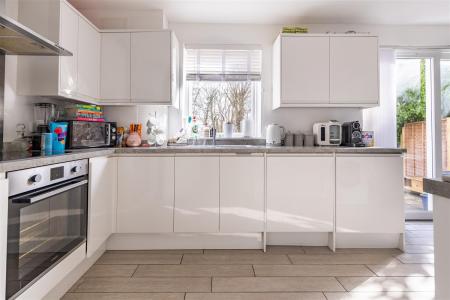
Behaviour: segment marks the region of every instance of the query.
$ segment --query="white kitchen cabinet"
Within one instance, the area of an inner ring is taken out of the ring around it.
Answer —
[[[95,27],[89,23],[83,18],[79,18],[78,50],[78,88],[77,90],[80,95],[95,98],[99,98],[100,72],[100,34]]]
[[[156,233],[173,232],[174,184],[174,157],[155,156],[153,157],[122,157],[118,158],[118,193],[117,216],[117,233]]]
[[[72,6],[67,1],[43,0],[38,1],[32,0],[19,0],[19,21],[38,33],[55,42],[73,53],[73,56],[50,57],[36,56],[18,56],[17,89],[19,94],[29,96],[43,96],[73,99],[86,102],[97,102],[99,97],[100,59],[100,36],[98,30]]]
[[[378,105],[379,101],[378,64],[378,40],[377,36],[362,35],[298,34],[281,34],[274,43],[273,48],[273,108],[286,107],[370,107]]]
[[[242,233],[245,232],[264,232],[264,159],[263,155],[233,155],[220,157],[220,232]]]
[[[131,102],[139,103],[160,104],[164,104],[171,105],[177,102],[178,62],[178,43],[175,36],[172,31],[131,32]]]
[[[215,156],[177,156],[175,159],[175,197],[174,232],[197,232],[201,233],[212,232],[219,232],[219,157]]]
[[[5,177],[5,173],[0,173],[0,295],[6,295],[6,280],[7,258],[7,242],[8,220],[8,181]]]
[[[304,37],[294,36],[280,36],[278,41],[280,50],[274,53],[275,55],[274,59],[281,60],[280,67],[279,78],[281,86],[274,98],[280,98],[281,105],[298,104],[329,104],[329,37],[323,36]]]
[[[130,101],[130,62],[131,58],[130,39],[131,33],[126,32],[124,33],[101,33],[101,76],[100,93],[102,101],[106,102],[111,101],[127,102]]]
[[[372,155],[348,156],[340,155],[336,157],[336,232],[343,233],[402,233],[404,229],[403,179],[403,166],[402,157],[397,155],[395,156],[383,155],[378,156]]]
[[[117,184],[117,162],[116,158],[98,157],[89,160],[89,175],[90,179],[89,186],[88,224],[87,251],[88,258],[95,253],[114,231],[115,225],[115,208],[117,192],[116,188]]]
[[[267,232],[332,232],[334,227],[334,158],[331,156],[267,156]]]
[[[379,96],[378,61],[378,41],[377,37],[359,36],[361,37],[330,37],[330,103],[337,104],[361,104],[374,105],[378,104]]]

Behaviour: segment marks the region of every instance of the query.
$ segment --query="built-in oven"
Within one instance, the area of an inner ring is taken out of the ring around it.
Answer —
[[[6,299],[15,298],[53,267],[66,256],[86,241],[88,186],[88,160],[81,160],[29,169],[21,170],[8,173],[9,187],[7,266]]]

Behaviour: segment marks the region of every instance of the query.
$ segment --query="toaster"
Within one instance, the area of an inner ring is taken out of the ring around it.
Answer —
[[[315,141],[315,145],[322,146],[339,146],[342,141],[342,127],[341,123],[334,120],[331,121],[315,123],[313,126],[313,132]]]

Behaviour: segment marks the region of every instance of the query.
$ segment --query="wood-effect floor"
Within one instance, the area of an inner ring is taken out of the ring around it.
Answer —
[[[431,222],[407,222],[406,227],[406,248],[404,253],[397,249],[338,249],[335,254],[325,247],[292,247],[278,246],[268,247],[267,253],[257,250],[169,250],[147,251],[107,251],[96,263],[70,290],[62,299],[69,300],[107,299],[190,300],[300,300],[312,299],[316,300],[369,299],[410,299],[425,300],[434,298],[433,226]]]

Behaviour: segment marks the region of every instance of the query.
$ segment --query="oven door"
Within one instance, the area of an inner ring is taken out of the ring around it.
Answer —
[[[6,298],[13,296],[43,275],[65,256],[86,240],[88,183],[87,176],[83,176],[65,182],[41,189],[37,191],[19,195],[9,198],[7,264],[7,287]]]
[[[69,148],[83,148],[100,147],[109,146],[110,142],[110,127],[109,123],[101,122],[72,121],[69,124]]]

